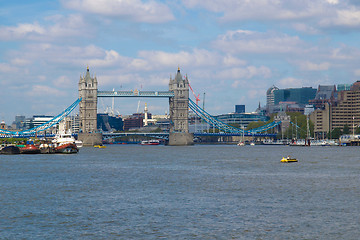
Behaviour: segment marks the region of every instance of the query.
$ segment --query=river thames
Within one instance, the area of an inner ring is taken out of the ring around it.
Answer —
[[[306,147],[270,146],[198,145],[183,147],[127,145],[107,145],[107,149],[89,148],[82,148],[78,154],[68,155],[0,155],[0,239],[360,239],[360,147]],[[296,157],[300,162],[294,163],[280,163],[281,158],[288,155]]]

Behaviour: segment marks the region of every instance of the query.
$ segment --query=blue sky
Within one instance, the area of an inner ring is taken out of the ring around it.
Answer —
[[[234,111],[234,104],[245,104],[248,112],[254,111],[259,103],[266,105],[266,90],[273,85],[282,88],[325,85],[354,82],[360,78],[360,49],[359,45],[360,15],[360,4],[354,0],[286,0],[226,0],[222,1],[178,0],[173,1],[161,0],[146,1],[138,0],[70,0],[12,1],[0,0],[0,91],[2,98],[0,118],[10,124],[18,113],[30,117],[34,114],[56,115],[78,98],[77,86],[80,75],[84,74],[89,64],[91,74],[96,74],[99,84],[99,90],[129,90],[133,89],[152,90],[168,90],[169,76],[174,76],[179,65],[183,74],[187,74],[197,95],[206,93],[205,107],[208,112],[215,115]],[[130,114],[137,111],[138,99],[120,99],[115,100],[115,109],[122,114]],[[141,99],[140,110],[147,101],[149,110],[154,114],[163,114],[168,108],[167,100],[155,100]],[[108,99],[99,99],[99,110],[104,111],[112,102]]]

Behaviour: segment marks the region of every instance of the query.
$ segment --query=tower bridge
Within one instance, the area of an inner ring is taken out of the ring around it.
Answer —
[[[84,145],[91,145],[100,144],[102,140],[102,134],[97,131],[97,99],[100,97],[137,97],[168,98],[170,117],[169,145],[193,145],[193,134],[189,133],[188,123],[189,109],[189,82],[187,77],[183,78],[179,67],[174,79],[170,78],[169,85],[169,91],[141,91],[137,90],[129,91],[98,91],[98,84],[96,76],[91,78],[88,67],[85,76],[80,77],[79,84],[79,96],[82,100],[79,105],[80,125],[81,132],[79,134],[79,139],[83,141]]]
[[[99,97],[132,97],[163,98],[167,98],[169,102],[170,122],[170,126],[169,133],[159,134],[164,138],[168,139],[168,145],[193,145],[194,134],[189,133],[189,108],[200,118],[213,127],[219,129],[220,135],[229,136],[229,134],[233,136],[264,136],[263,132],[286,123],[285,119],[279,119],[258,128],[249,130],[241,129],[233,127],[222,122],[211,115],[201,108],[189,98],[189,82],[187,76],[184,79],[179,68],[174,79],[170,78],[168,91],[141,91],[137,90],[125,91],[98,91],[98,85],[97,78],[90,76],[89,68],[87,68],[86,74],[81,76],[78,84],[79,98],[71,105],[61,113],[49,121],[39,126],[33,128],[20,131],[12,131],[0,129],[0,137],[15,136],[15,137],[24,136],[32,136],[44,131],[54,126],[64,119],[65,117],[79,105],[80,130],[78,136],[79,139],[83,141],[84,145],[92,146],[93,145],[102,144],[103,134],[97,130],[97,105]],[[106,133],[103,137],[109,137],[122,134],[112,134]],[[273,138],[276,134],[264,134]]]

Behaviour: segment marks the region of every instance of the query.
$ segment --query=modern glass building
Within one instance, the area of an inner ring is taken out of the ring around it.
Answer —
[[[337,87],[337,91],[346,91],[350,90],[350,89],[352,85],[353,84],[338,84]]]
[[[279,104],[281,102],[295,102],[298,104],[304,104],[304,105],[308,104],[310,100],[314,99],[317,91],[318,90],[311,87],[302,87],[304,88],[299,88],[279,89],[275,91],[274,92],[274,101],[275,105]]]
[[[238,113],[245,113],[245,105],[235,105],[235,112]]]
[[[113,130],[118,131],[122,131],[123,129],[123,121],[121,117],[109,116],[111,115],[100,113],[102,114],[97,114],[97,129],[99,129],[103,131],[111,131]]]

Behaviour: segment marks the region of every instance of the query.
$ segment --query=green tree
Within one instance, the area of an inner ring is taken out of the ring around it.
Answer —
[[[341,137],[342,132],[340,128],[334,128],[336,129],[332,130],[330,134],[332,140],[333,139],[339,139],[340,135]]]
[[[346,123],[343,128],[343,134],[349,134],[350,132],[350,131],[349,127]]]
[[[355,134],[360,134],[360,127],[356,127],[355,132]]]
[[[250,122],[247,127],[246,129],[248,130],[258,128],[264,126],[266,123],[262,121],[258,121],[256,122]]]

